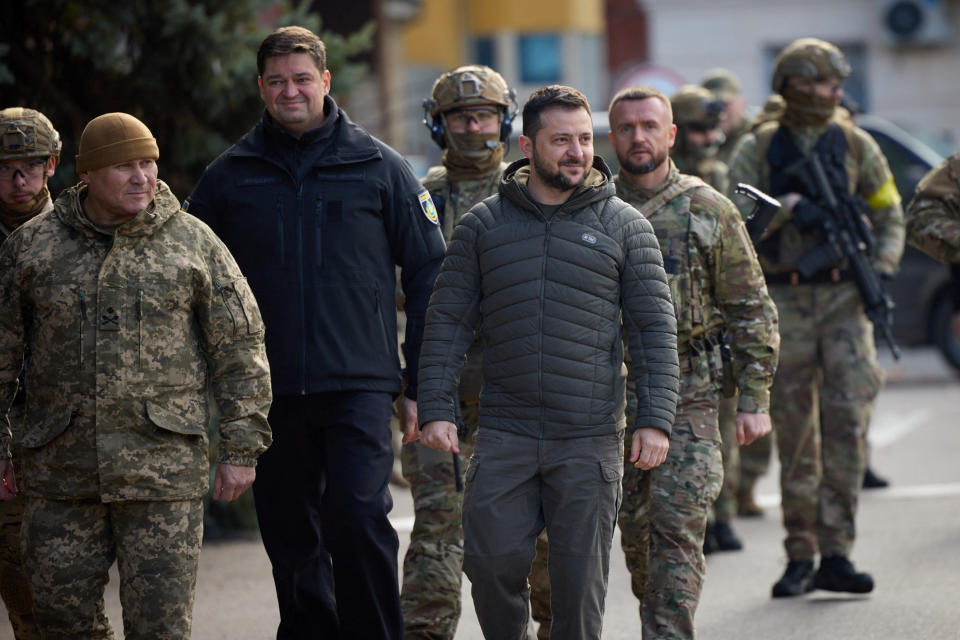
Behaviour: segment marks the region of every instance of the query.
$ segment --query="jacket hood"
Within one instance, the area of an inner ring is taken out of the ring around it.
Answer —
[[[131,219],[117,227],[116,234],[126,236],[149,236],[164,225],[168,220],[180,212],[180,203],[166,184],[158,179],[153,202]],[[82,205],[87,195],[87,185],[82,182],[64,190],[59,196],[54,205],[54,213],[62,223],[89,237],[102,233],[88,219],[83,211]]]
[[[268,111],[264,110],[259,122],[239,140],[229,152],[233,156],[247,156],[271,158],[282,167],[285,163],[284,159],[292,151],[297,151],[308,164],[314,166],[338,166],[381,159],[382,155],[372,136],[353,122],[328,94],[325,98],[324,110],[327,115],[324,125],[306,132],[298,138],[291,134],[273,120]]]
[[[577,211],[595,202],[616,195],[616,188],[612,181],[611,171],[601,157],[594,155],[593,165],[583,184],[577,187],[557,212],[557,216],[569,211]],[[501,179],[499,189],[502,196],[508,199],[520,208],[541,215],[539,205],[527,189],[531,170],[529,158],[523,158],[512,163],[506,168]]]

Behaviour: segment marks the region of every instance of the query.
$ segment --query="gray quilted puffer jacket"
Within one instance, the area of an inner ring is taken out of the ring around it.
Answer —
[[[483,382],[478,419],[481,427],[548,439],[583,437],[614,433],[623,428],[624,382],[621,320],[627,334],[637,388],[639,426],[655,427],[669,434],[675,414],[679,383],[675,317],[657,239],[650,223],[632,207],[616,197],[607,167],[598,156],[585,183],[548,219],[528,191],[529,160],[520,160],[507,167],[496,194],[473,207],[457,224],[429,304],[420,362],[418,410],[420,424],[435,420],[454,421],[458,376],[477,329],[483,346]]]

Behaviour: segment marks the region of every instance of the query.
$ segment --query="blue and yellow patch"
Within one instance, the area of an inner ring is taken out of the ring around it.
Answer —
[[[433,224],[438,225],[439,223],[438,213],[429,192],[425,190],[418,195],[418,199],[422,210],[426,218]]]

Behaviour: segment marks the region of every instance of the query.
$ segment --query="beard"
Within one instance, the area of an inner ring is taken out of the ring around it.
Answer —
[[[648,162],[640,163],[634,162],[627,156],[622,157],[618,156],[621,167],[629,173],[635,175],[644,175],[653,171],[664,163],[669,155],[666,149],[660,155],[655,151],[651,150],[651,158]],[[636,148],[631,148],[628,152],[633,150]]]
[[[540,162],[535,155],[532,159],[533,167],[540,179],[547,184],[562,191],[567,191],[582,186],[589,172],[587,169],[587,162],[564,161],[559,163],[556,172]],[[585,170],[579,180],[575,182],[559,169],[564,166],[575,166],[584,167]]]

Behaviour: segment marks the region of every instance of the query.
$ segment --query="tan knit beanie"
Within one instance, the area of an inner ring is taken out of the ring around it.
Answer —
[[[159,158],[158,144],[147,126],[135,117],[128,114],[116,112],[102,115],[95,118],[86,125],[81,137],[78,154],[76,158],[76,172],[80,173],[118,164],[132,160],[150,158],[155,160]]]

